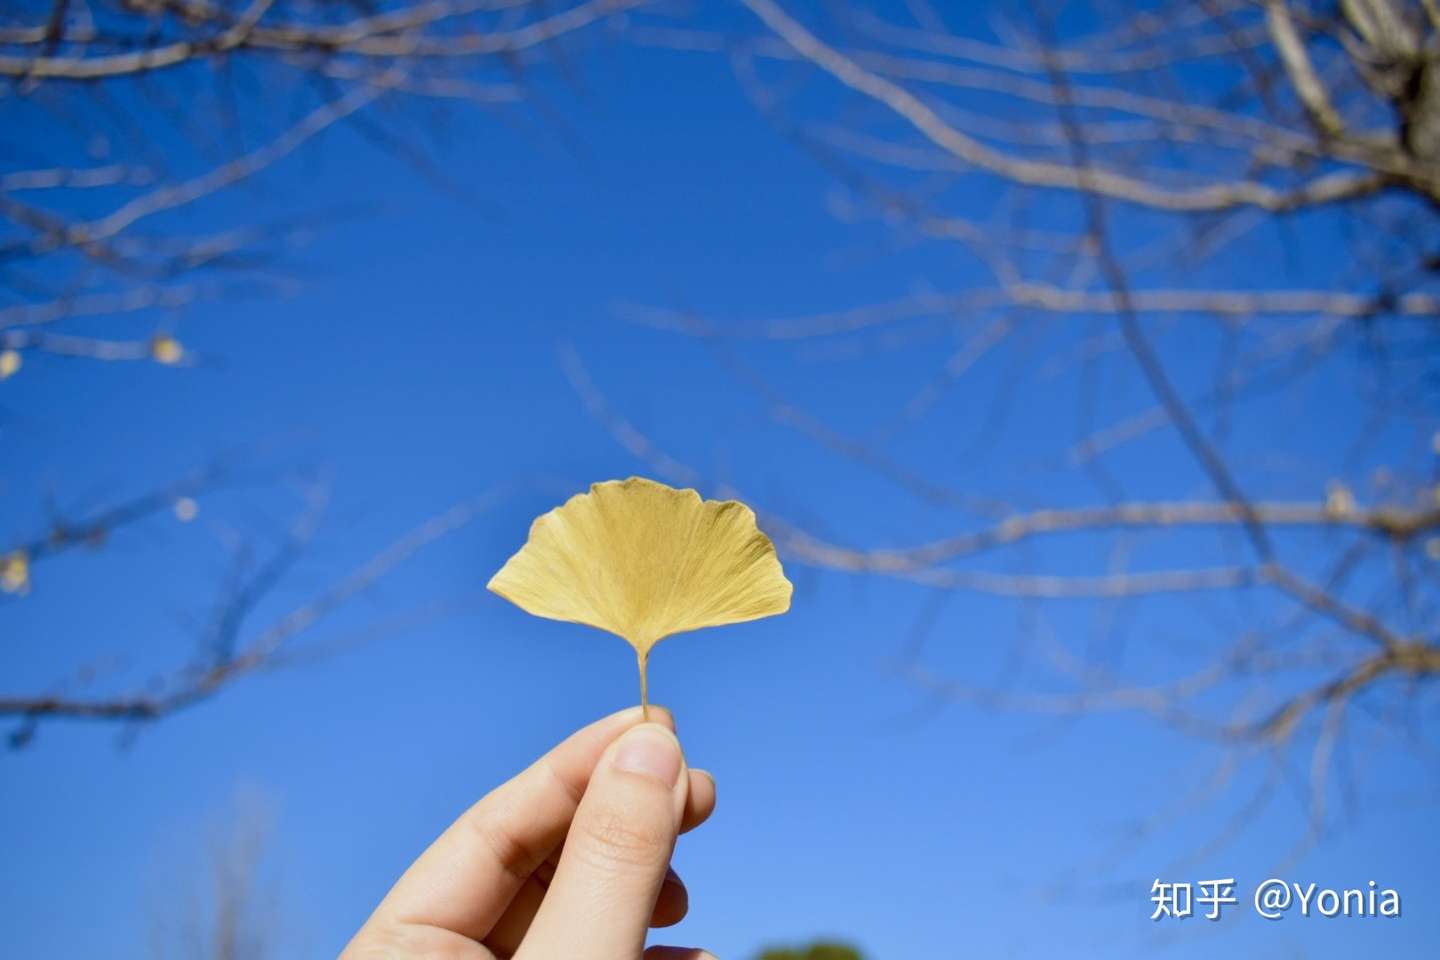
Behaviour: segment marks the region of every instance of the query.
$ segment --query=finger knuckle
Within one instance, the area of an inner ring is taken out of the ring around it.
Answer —
[[[489,852],[501,869],[515,881],[522,882],[543,862],[550,852],[525,840],[515,828],[511,819],[504,811],[495,811],[481,806],[467,818],[468,825],[479,841]]]
[[[668,831],[660,824],[630,815],[618,808],[611,807],[598,811],[581,826],[587,842],[583,846],[602,864],[617,864],[625,866],[648,866],[663,860],[667,861],[671,839]]]

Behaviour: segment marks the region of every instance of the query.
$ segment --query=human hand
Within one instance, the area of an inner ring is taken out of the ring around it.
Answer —
[[[715,808],[715,782],[707,772],[688,769],[668,710],[651,706],[651,722],[642,722],[640,707],[613,714],[582,729],[466,811],[405,872],[343,952],[340,960],[506,960],[640,960],[715,960],[703,951],[671,947],[643,948],[648,927],[670,926],[685,917],[688,892],[669,864],[676,836],[703,823]]]

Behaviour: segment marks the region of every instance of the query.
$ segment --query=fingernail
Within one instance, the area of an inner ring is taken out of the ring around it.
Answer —
[[[677,784],[682,765],[682,760],[678,742],[664,728],[651,724],[643,724],[630,729],[622,736],[614,757],[613,763],[616,769],[653,778],[671,789]]]

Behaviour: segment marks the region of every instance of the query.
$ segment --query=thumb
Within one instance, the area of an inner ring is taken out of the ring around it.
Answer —
[[[517,960],[565,957],[574,960],[638,960],[661,885],[664,881],[685,805],[689,779],[679,741],[667,727],[646,722],[629,729],[607,749],[590,780],[577,809],[550,887],[517,955]]]

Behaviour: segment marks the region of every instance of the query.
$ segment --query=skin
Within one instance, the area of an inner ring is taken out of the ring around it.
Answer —
[[[669,863],[677,835],[701,825],[714,809],[716,793],[712,775],[687,766],[668,710],[651,705],[649,722],[643,722],[638,706],[616,713],[580,730],[466,811],[405,872],[342,953],[341,960],[641,960],[715,960],[709,953],[692,948],[643,946],[648,929],[678,923],[688,911],[688,893]]]

